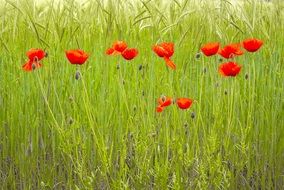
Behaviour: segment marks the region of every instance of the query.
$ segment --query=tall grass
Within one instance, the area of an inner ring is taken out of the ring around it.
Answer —
[[[93,0],[79,1],[69,0],[40,2],[31,0],[1,0],[0,11],[0,181],[1,189],[281,189],[284,185],[284,82],[283,58],[284,54],[284,4],[280,1],[260,1],[252,0],[244,1],[150,0]],[[234,78],[221,78],[218,73],[219,57],[195,59],[201,44],[212,41],[218,41],[223,44],[240,41],[249,37],[256,37],[264,41],[264,45],[259,52],[238,57],[235,61],[243,65],[241,74]],[[174,97],[189,97],[197,100],[189,111],[182,111],[172,106],[160,114],[155,113],[156,100],[163,94]],[[103,52],[117,39],[125,40],[130,46],[139,48],[139,57],[128,63],[119,57],[107,57]],[[168,70],[161,59],[157,58],[151,50],[151,45],[163,41],[173,41],[175,45],[174,61],[177,65],[177,71]],[[44,48],[50,55],[43,62],[43,67],[28,74],[20,69],[26,59],[25,52],[32,47]],[[79,68],[83,77],[79,80],[75,80],[75,73],[77,68],[67,62],[63,50],[80,48],[92,54],[87,63]]]

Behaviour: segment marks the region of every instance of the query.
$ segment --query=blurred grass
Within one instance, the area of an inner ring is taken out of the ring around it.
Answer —
[[[18,1],[0,0],[0,155],[0,185],[2,189],[281,189],[284,185],[284,140],[283,58],[284,4],[280,1],[233,1],[225,0],[217,1],[175,0],[170,1],[95,0],[78,1],[70,0],[40,2],[29,0]],[[249,37],[254,37],[264,40],[264,45],[260,51],[254,54],[249,53],[235,59],[243,66],[240,76],[233,78],[221,78],[216,71],[220,62],[218,57],[195,59],[201,44],[212,41],[218,41],[223,44],[240,41]],[[189,111],[180,111],[173,105],[160,114],[155,113],[156,99],[162,94],[174,97],[190,97],[197,101]],[[128,63],[119,57],[106,57],[103,52],[117,39],[125,40],[132,47],[139,48],[139,57]],[[32,47],[44,48],[50,55],[43,62],[43,67],[32,73],[23,72],[20,67],[26,59],[25,52]],[[151,50],[151,45],[162,41],[173,41],[176,45],[173,59],[177,66],[177,71],[168,70],[162,61]],[[83,79],[75,81],[75,73],[77,68],[67,62],[64,53],[65,49],[81,48],[92,54],[87,63],[79,68]],[[141,64],[143,69],[139,70]]]

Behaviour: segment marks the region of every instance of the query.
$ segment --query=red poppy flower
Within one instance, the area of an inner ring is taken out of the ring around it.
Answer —
[[[128,47],[126,42],[122,41],[117,41],[113,43],[112,47],[107,49],[106,52],[107,55],[116,55],[120,54]]]
[[[169,58],[173,55],[174,51],[174,44],[172,43],[165,42],[160,44],[161,46],[162,47],[163,47],[166,52],[165,57],[168,57]]]
[[[127,47],[128,47],[126,42],[122,41],[118,41],[114,42],[113,46],[114,50],[115,50],[122,53]]]
[[[193,100],[192,99],[186,98],[178,98],[177,100],[177,104],[180,109],[186,109],[190,108],[191,104],[192,106]]]
[[[27,71],[31,71],[42,66],[41,63],[40,63],[36,61],[29,60],[22,66],[23,70]]]
[[[249,52],[255,52],[263,45],[263,41],[262,41],[258,39],[252,38],[253,39],[248,39],[244,40],[242,44],[245,49]]]
[[[153,46],[153,50],[159,57],[163,57],[165,61],[167,66],[173,69],[176,69],[176,65],[170,60],[170,58],[174,53],[174,45],[173,43],[163,42],[165,43],[158,44]]]
[[[213,42],[215,43],[208,43],[204,45],[201,47],[201,51],[202,51],[204,55],[209,56],[211,56],[217,54],[218,50],[219,50],[219,46],[220,46],[218,42]]]
[[[155,53],[160,57],[164,57],[167,53],[166,51],[162,46],[158,45],[154,45],[153,48],[152,48]]]
[[[163,111],[165,107],[170,106],[172,103],[172,98],[170,97],[162,96],[162,97],[158,99],[158,104],[159,104],[157,108],[156,107],[156,112],[160,112],[159,113]]]
[[[78,50],[80,49],[76,50],[71,50],[65,51],[67,59],[68,59],[71,64],[76,64],[81,65],[85,63],[89,56],[89,55],[82,50]]]
[[[46,55],[46,52],[44,50],[40,49],[33,48],[29,50],[29,52],[28,50],[26,54],[29,59],[29,60],[34,61],[39,61],[43,59]]]
[[[172,104],[172,98],[170,97],[162,96],[162,97],[158,99],[158,102],[160,106],[165,107],[166,107]]]
[[[233,77],[239,74],[240,70],[241,70],[241,66],[234,62],[227,62],[229,63],[225,63],[219,66],[219,73],[224,76],[229,76]]]
[[[219,54],[223,57],[227,59],[232,58],[235,56],[240,55],[244,54],[242,53],[244,52],[240,49],[241,45],[239,44],[231,44],[227,45],[221,49],[219,50]]]
[[[152,48],[155,53],[160,57],[166,57],[170,58],[173,55],[174,51],[174,44],[172,43],[165,42],[163,43],[152,46],[154,47]]]
[[[135,48],[127,48],[129,49],[125,49],[122,53],[122,57],[123,55],[124,59],[129,60],[131,60],[135,58],[138,54],[138,50]]]

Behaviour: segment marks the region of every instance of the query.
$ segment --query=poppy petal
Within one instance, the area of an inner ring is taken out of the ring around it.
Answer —
[[[160,57],[164,57],[167,53],[167,52],[164,48],[159,45],[154,45],[153,48],[152,48],[155,53]]]
[[[229,62],[225,63],[219,66],[219,72],[222,76],[229,77],[234,77],[239,74],[239,73],[241,69],[241,65],[236,64],[238,63],[232,62]]]
[[[223,57],[227,59],[232,58],[237,55],[242,55],[244,52],[239,48],[241,47],[240,44],[231,44],[227,45],[221,49],[220,49],[218,53]]]
[[[169,58],[174,54],[174,43],[168,42],[163,42],[165,43],[161,43],[161,47],[163,47],[163,48],[166,52],[165,56]]]
[[[166,63],[167,66],[174,70],[176,69],[176,65],[174,64],[172,60],[171,61],[168,57],[164,57],[164,59]]]
[[[122,57],[123,55],[124,59],[128,60],[132,60],[133,59],[138,55],[138,50],[135,48],[131,48],[127,49],[122,52]]]
[[[127,46],[128,47],[126,42],[122,41],[116,41],[115,43],[114,41],[113,48],[113,49],[121,53],[125,50],[126,50]]]
[[[220,44],[217,42],[213,42],[215,43],[208,43],[204,45],[201,47],[201,51],[202,51],[204,55],[209,56],[211,56],[217,54],[219,49]]]
[[[43,59],[46,55],[45,51],[41,49],[32,48],[31,50],[30,48],[29,52],[28,50],[26,54],[29,59],[30,60],[35,61],[39,61]]]
[[[186,109],[190,108],[191,104],[192,106],[193,100],[192,99],[186,98],[178,98],[177,101],[177,106],[181,109]]]
[[[22,67],[23,70],[27,71],[31,71],[37,68],[40,68],[42,66],[39,62],[35,62],[31,60],[30,60],[26,62]]]
[[[164,96],[158,99],[159,106],[166,107],[172,104],[172,99],[173,98]]]
[[[158,113],[161,113],[164,109],[164,107],[160,106],[159,105],[156,109],[157,114]]]
[[[76,64],[81,65],[85,63],[89,56],[89,55],[82,50],[67,50],[69,51],[65,51],[66,56],[70,63],[72,64]]]
[[[252,38],[253,39],[248,39],[244,40],[242,44],[245,49],[249,52],[255,52],[259,49],[260,49],[263,44],[263,41],[262,41],[258,39]]]

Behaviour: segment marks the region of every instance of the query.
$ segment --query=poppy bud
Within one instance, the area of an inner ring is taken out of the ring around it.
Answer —
[[[135,105],[133,108],[134,113],[135,111],[136,113],[137,108]]]
[[[79,80],[81,76],[80,72],[78,71],[76,71],[75,78],[77,80]]]
[[[71,116],[68,120],[68,124],[71,125],[72,125],[74,121],[72,117]]]
[[[69,98],[70,103],[71,102],[75,101],[74,100],[74,99],[71,95]]]
[[[203,71],[204,75],[207,71],[207,68],[204,68]]]
[[[142,92],[142,96],[145,96],[145,92],[143,90]]]
[[[219,58],[219,61],[220,63],[224,61],[223,60],[222,58]]]
[[[116,67],[117,70],[120,69],[120,65],[118,63]]]
[[[197,59],[199,59],[201,56],[202,55],[198,52],[195,57]]]
[[[139,65],[139,70],[140,72],[143,68],[143,65]]]
[[[47,58],[49,54],[47,53],[49,52],[45,52],[45,57]]]
[[[248,80],[249,76],[247,72],[245,75],[245,79]]]
[[[226,96],[228,94],[227,90],[225,90],[224,93]]]
[[[194,119],[195,117],[195,112],[192,112],[191,114],[191,118]]]
[[[35,70],[36,68],[36,66],[34,62],[32,65],[32,70]]]
[[[161,98],[162,101],[164,102],[166,100],[166,96],[162,95]]]

